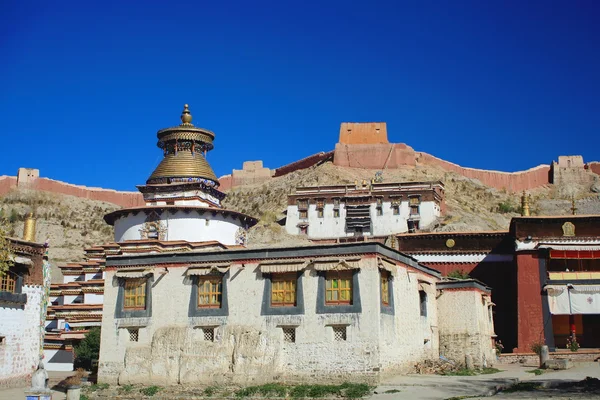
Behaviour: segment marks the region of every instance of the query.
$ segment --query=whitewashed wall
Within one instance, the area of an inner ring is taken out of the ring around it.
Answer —
[[[298,224],[302,222],[308,223],[308,237],[316,239],[347,237],[354,236],[352,232],[346,233],[346,209],[344,203],[340,204],[340,217],[333,217],[334,205],[325,203],[323,218],[318,217],[317,209],[315,204],[310,204],[308,210],[308,218],[300,219],[298,205],[288,205],[286,221],[286,232],[293,235],[300,235]],[[401,201],[400,206],[400,214],[394,215],[391,202],[382,202],[382,215],[377,215],[377,203],[370,204],[371,232],[363,232],[364,236],[385,236],[409,231],[407,221],[410,216],[409,201]],[[420,203],[419,213],[420,228],[426,227],[436,220],[441,214],[440,208],[433,200]]]
[[[197,211],[193,211],[186,213],[182,211],[178,211],[174,213],[170,211],[165,211],[160,216],[161,222],[167,231],[165,240],[171,241],[182,240],[193,242],[211,241],[215,240],[226,245],[234,245],[236,232],[242,224],[239,219],[218,214],[214,216],[210,211],[204,212],[201,216]],[[130,214],[120,218],[115,221],[115,241],[140,240],[141,236],[140,232],[144,225],[147,217],[142,211],[136,215]]]
[[[0,335],[5,337],[5,343],[0,346],[0,381],[11,380],[26,377],[34,371],[38,364],[40,349],[40,303],[43,290],[41,286],[24,286],[22,290],[27,296],[27,302],[24,309],[9,308],[0,306]]]
[[[73,363],[71,362],[60,363],[56,362],[48,362],[61,350],[53,349],[44,349],[44,353],[45,367],[48,371],[61,371],[66,372],[73,371]]]
[[[382,368],[395,371],[430,356],[437,358],[437,338],[428,345],[423,344],[424,331],[434,329],[437,319],[434,295],[430,296],[430,321],[423,327],[419,315],[418,285],[415,273],[410,279],[403,268],[394,293],[396,304],[396,316],[380,316],[379,271],[374,257],[361,260],[359,279],[362,313],[330,314],[316,314],[318,279],[314,270],[304,271],[303,288],[305,314],[301,315],[261,316],[264,281],[256,264],[236,265],[232,266],[228,283],[229,317],[188,317],[188,306],[191,294],[191,283],[184,282],[185,268],[173,268],[156,283],[152,290],[152,316],[139,331],[139,342],[130,342],[126,327],[138,324],[140,319],[114,319],[118,287],[112,271],[107,271],[105,294],[100,362],[100,381],[110,383],[176,384],[225,383],[229,378],[238,383],[271,381],[277,377],[291,381],[323,381],[357,379],[378,376]],[[284,343],[281,326],[298,324],[295,343]],[[332,325],[347,324],[348,341],[334,341]],[[215,342],[202,341],[201,326],[217,326]],[[380,324],[385,344],[380,341]],[[389,323],[379,322],[385,318],[390,319]]]

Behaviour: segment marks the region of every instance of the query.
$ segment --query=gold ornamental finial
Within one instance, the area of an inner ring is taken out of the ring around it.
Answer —
[[[35,242],[36,230],[36,219],[33,214],[32,212],[31,212],[27,214],[24,224],[23,239],[23,240],[31,242]]]
[[[521,200],[522,208],[521,212],[522,216],[530,216],[530,212],[529,203],[530,196],[527,196],[524,190],[522,196]]]
[[[181,118],[182,124],[186,125],[190,125],[192,120],[192,116],[189,110],[189,105],[187,104],[184,105],[184,110],[182,111]]]

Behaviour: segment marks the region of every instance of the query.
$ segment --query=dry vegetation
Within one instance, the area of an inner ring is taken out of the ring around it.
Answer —
[[[10,226],[9,236],[22,238],[23,230],[23,221],[27,213],[33,212],[37,217],[36,241],[42,243],[49,239],[50,247],[49,252],[50,260],[53,266],[53,281],[63,281],[55,265],[70,261],[81,261],[83,257],[83,248],[91,245],[109,242],[113,240],[113,229],[103,221],[103,215],[120,207],[113,204],[79,198],[71,196],[28,190],[15,190],[0,199],[0,214],[9,220]]]

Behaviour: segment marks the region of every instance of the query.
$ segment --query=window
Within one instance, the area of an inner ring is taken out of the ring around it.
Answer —
[[[334,340],[337,341],[346,341],[347,339],[347,327],[345,326],[334,326],[333,328],[333,332]]]
[[[299,213],[299,218],[302,219],[307,219],[307,210],[300,210]]]
[[[338,198],[334,198],[333,201],[334,208],[339,208],[340,204],[340,199]]]
[[[387,271],[381,271],[381,298],[382,304],[387,305],[389,305],[390,296],[389,291],[389,285],[390,273]]]
[[[412,197],[409,199],[410,211],[410,215],[419,215],[419,211],[420,199],[419,197]]]
[[[400,215],[400,205],[397,203],[393,203],[392,206],[393,211],[393,215]]]
[[[297,277],[295,273],[291,273],[287,274],[273,274],[271,281],[271,306],[275,307],[296,306],[296,281]]]
[[[301,234],[306,235],[308,234],[308,226],[304,225],[299,227],[300,231]]]
[[[283,329],[282,327],[283,333],[283,341],[287,343],[295,343],[296,339],[295,330],[297,329],[294,327],[284,327]]]
[[[0,291],[5,292],[13,293],[15,292],[16,284],[16,280],[12,274],[8,271],[7,270],[0,278]]]
[[[335,209],[334,208],[333,213],[334,218],[339,218],[340,216],[340,211],[339,209]]]
[[[167,200],[166,203],[166,205],[174,205],[175,203],[175,201],[173,200]]]
[[[328,271],[326,278],[326,294],[325,301],[326,305],[345,304],[352,304],[352,271]]]
[[[324,212],[323,208],[318,208],[317,210],[317,214],[318,218],[323,218],[324,216]]]
[[[306,199],[299,199],[297,203],[298,207],[300,210],[304,210],[308,209],[308,200]]]
[[[378,206],[376,210],[377,210],[377,214],[378,216],[382,216],[383,215],[383,211],[382,207]]]
[[[129,341],[134,342],[138,342],[139,336],[139,329],[128,329],[129,337]]]
[[[210,277],[203,277],[198,280],[198,295],[197,308],[221,308],[222,292],[222,276],[212,276]]]
[[[214,333],[214,327],[204,327],[203,329],[202,327],[204,341],[207,341],[214,342],[215,337]]]
[[[420,222],[421,221],[413,221],[414,230],[417,231],[415,230],[419,230]]]
[[[125,281],[124,300],[124,308],[127,309],[142,309],[142,310],[146,308],[146,283],[148,281],[144,278],[137,279],[128,279]]]
[[[420,315],[426,317],[427,315],[427,294],[425,291],[421,290],[419,291],[420,307]]]

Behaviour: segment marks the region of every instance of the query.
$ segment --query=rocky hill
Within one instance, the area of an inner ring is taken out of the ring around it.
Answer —
[[[49,256],[53,269],[52,274],[53,282],[62,282],[62,276],[56,266],[65,262],[82,260],[84,247],[95,244],[113,241],[113,228],[104,222],[103,215],[119,208],[115,204],[80,198],[72,196],[33,190],[16,189],[0,198],[0,214],[10,222],[10,236],[22,238],[25,214],[33,211],[37,217],[36,232],[36,241],[42,243],[49,239]]]
[[[53,264],[82,260],[83,247],[113,241],[113,229],[103,221],[103,215],[118,208],[115,204],[68,195],[28,189],[15,188],[0,198],[0,213],[11,222],[13,236],[22,237],[23,219],[27,212],[34,211],[37,216],[37,240],[41,242],[50,239],[50,257]],[[249,232],[249,246],[290,245],[301,245],[309,243],[306,239],[285,234],[285,229],[281,224],[287,205],[287,195],[298,186],[348,184],[373,178],[378,170],[341,167],[329,162],[273,178],[264,183],[233,188],[227,191],[228,195],[224,202],[225,207],[260,218],[260,222]],[[513,193],[486,186],[479,181],[436,166],[415,166],[383,171],[384,182],[391,182],[439,180],[445,182],[447,213],[436,225],[427,228],[434,231],[472,231],[507,230],[512,217],[520,214],[520,193]],[[528,191],[532,196],[531,209],[532,215],[550,215],[571,214],[571,198],[575,197],[578,214],[600,214],[599,184],[589,186],[571,183],[562,183],[555,185],[547,185]],[[55,280],[61,276],[55,273]]]
[[[433,231],[474,231],[507,230],[511,218],[520,214],[520,193],[513,193],[489,187],[477,180],[460,175],[435,166],[418,166],[386,170],[383,174],[385,182],[395,182],[441,180],[446,184],[447,215],[434,226],[427,228]],[[287,206],[287,196],[296,186],[351,184],[356,181],[371,180],[378,170],[341,167],[329,162],[271,179],[265,183],[230,189],[224,203],[227,208],[260,217],[261,221],[249,234],[249,246],[262,246],[277,243],[286,244],[297,243],[301,239],[286,235],[283,227],[276,222],[285,217],[284,212]],[[531,209],[532,215],[558,215],[571,213],[571,199],[575,198],[579,214],[600,214],[600,197],[591,189],[598,190],[596,186],[582,185],[570,183],[562,183],[557,185],[548,185],[527,191],[532,196]]]

